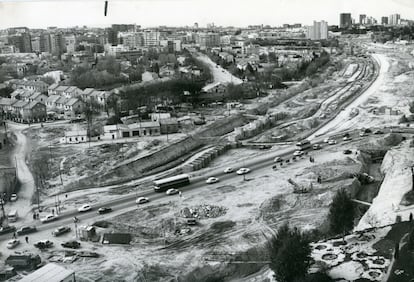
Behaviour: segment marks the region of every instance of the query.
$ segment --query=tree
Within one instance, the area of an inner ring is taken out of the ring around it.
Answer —
[[[332,203],[330,205],[329,213],[328,217],[331,231],[336,234],[342,234],[344,239],[345,233],[353,228],[355,215],[355,208],[353,203],[349,195],[345,189],[340,189],[336,194],[333,199]]]
[[[242,86],[240,85],[236,85],[231,83],[227,85],[227,94],[230,99],[235,100],[239,100],[243,98],[244,96],[244,90]]]
[[[305,277],[306,274],[311,262],[309,240],[308,235],[300,232],[297,228],[291,229],[287,225],[283,225],[278,230],[277,234],[271,238],[269,243],[270,259],[269,267],[274,271],[276,279],[281,282],[292,282],[296,279]]]
[[[408,239],[407,246],[409,250],[414,250],[414,228],[411,228],[411,230],[409,234]]]
[[[51,84],[55,83],[55,81],[52,77],[48,76],[44,76],[40,78],[40,80],[48,84],[49,85],[53,85]]]
[[[414,113],[414,101],[410,103],[409,106],[409,111],[412,113]]]

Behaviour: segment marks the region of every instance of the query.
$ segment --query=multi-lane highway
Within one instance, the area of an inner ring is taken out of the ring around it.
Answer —
[[[117,199],[101,203],[93,206],[93,210],[84,213],[80,213],[76,210],[68,211],[60,214],[59,219],[55,221],[43,224],[37,221],[34,223],[39,231],[52,230],[59,226],[73,224],[74,215],[80,220],[80,225],[84,221],[94,218],[98,219],[103,216],[96,214],[99,207],[110,207],[115,211],[126,210],[137,205],[135,201],[137,197],[147,197],[153,202],[165,197],[178,197],[176,196],[168,196],[164,193],[156,193],[151,187],[148,190],[121,197]],[[275,157],[279,156],[286,160],[293,158],[293,152],[298,148],[293,145],[287,148],[275,151],[268,151],[264,154],[260,155],[253,159],[240,162],[234,166],[235,170],[241,167],[248,167],[253,171],[257,171],[266,168],[270,168],[274,165],[273,161]],[[217,177],[222,181],[234,179],[241,179],[244,177],[233,172],[234,173],[224,173],[225,166],[210,170],[201,176],[192,176],[190,184],[179,189],[183,192],[200,188],[206,186],[205,180],[209,177],[213,176]],[[349,141],[342,141],[344,133],[329,136],[330,139],[336,140],[338,144],[342,142],[350,143],[356,140],[360,140],[367,137],[365,136],[361,137],[358,130],[347,131],[352,140]],[[414,129],[408,128],[385,128],[381,129],[384,134],[397,131],[409,134],[414,134]],[[324,135],[313,138],[313,143],[319,143],[323,146],[332,146],[327,144],[322,141],[328,137]],[[10,239],[10,234],[0,235],[0,240]],[[302,156],[303,160],[308,156]],[[378,129],[371,129],[374,132]],[[312,153],[313,149],[308,152]],[[246,177],[248,178],[248,173]]]

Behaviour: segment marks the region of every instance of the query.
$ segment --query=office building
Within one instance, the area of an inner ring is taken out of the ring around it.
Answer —
[[[196,43],[200,45],[200,47],[207,48],[216,47],[214,46],[219,46],[220,42],[220,36],[218,33],[214,33],[210,32],[211,33],[197,33],[196,38]]]
[[[158,30],[144,30],[143,35],[144,41],[144,45],[147,47],[152,47],[159,46],[161,37],[161,32]]]
[[[400,23],[400,14],[393,14],[389,16],[388,20],[388,24],[393,26],[401,24]]]
[[[40,36],[40,52],[44,52],[51,53],[51,48],[50,37],[49,33],[42,33]]]
[[[113,29],[114,28],[106,28],[105,31],[106,42],[114,46],[118,45],[119,41],[118,40],[118,31]]]
[[[348,28],[352,27],[352,20],[351,13],[341,13],[340,16],[340,28]]]
[[[381,24],[384,25],[388,25],[388,17],[387,16],[383,16],[382,18],[381,16]]]
[[[52,54],[57,56],[60,57],[65,51],[66,46],[65,45],[65,39],[62,33],[52,33],[48,36],[50,36],[50,51]]]
[[[314,21],[313,24],[313,26],[308,26],[307,31],[307,38],[313,40],[321,40],[328,39],[328,24],[326,21],[322,21],[320,22]]]
[[[31,41],[32,51],[35,52],[41,52],[40,45],[40,36],[33,36],[31,37]]]
[[[360,14],[359,19],[359,23],[360,25],[364,25],[367,24],[367,16],[364,14]]]
[[[30,53],[32,52],[31,41],[31,37],[29,33],[24,32],[24,33],[19,34],[15,34],[8,37],[8,44],[11,45],[15,46],[19,51],[21,53]]]
[[[75,51],[76,44],[76,40],[75,35],[71,34],[73,35],[67,35],[64,37],[65,45],[65,51],[70,54],[73,54]]]

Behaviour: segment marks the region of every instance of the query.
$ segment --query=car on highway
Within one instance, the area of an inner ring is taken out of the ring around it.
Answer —
[[[326,138],[322,141],[325,143],[328,143],[331,139],[330,138]]]
[[[102,207],[100,208],[99,208],[97,213],[100,214],[105,214],[111,212],[112,212],[112,208],[108,207]]]
[[[293,156],[301,156],[305,153],[304,152],[300,150],[296,150],[293,154]]]
[[[16,231],[16,227],[14,226],[8,225],[10,226],[4,226],[0,228],[0,235],[1,235],[14,232]]]
[[[318,150],[322,148],[323,147],[319,144],[317,143],[312,146],[313,150]]]
[[[170,189],[169,189],[166,191],[166,195],[174,195],[179,193],[179,190],[172,188]]]
[[[279,156],[278,156],[274,158],[273,162],[277,163],[282,162],[283,162],[283,158],[282,158]]]
[[[361,137],[367,136],[366,135],[365,131],[361,131],[359,134],[360,138]]]
[[[380,134],[384,134],[384,132],[380,130],[377,130],[372,133],[379,135]]]
[[[80,244],[81,245],[78,241],[74,240],[70,240],[72,241],[68,241],[61,244],[61,246],[67,248],[76,249],[80,248]]]
[[[337,143],[336,140],[330,139],[328,142],[329,145],[333,145]]]
[[[86,212],[92,210],[92,207],[88,204],[86,204],[78,208],[78,212]]]
[[[38,231],[37,230],[36,226],[26,226],[22,227],[18,230],[16,231],[17,235],[23,235],[31,233]]]
[[[18,197],[17,194],[11,194],[10,199],[11,202],[13,202],[17,201]]]
[[[215,177],[209,177],[206,181],[207,184],[211,184],[216,183],[220,180],[219,179]]]
[[[234,168],[230,167],[228,167],[224,169],[224,173],[232,173],[234,170]]]
[[[71,228],[67,226],[61,226],[57,228],[53,231],[52,230],[52,235],[56,237],[69,232],[71,231]]]
[[[347,149],[343,151],[344,152],[342,153],[347,155],[352,154],[352,150]]]
[[[53,247],[53,242],[49,240],[42,240],[37,242],[33,245],[37,248],[42,249],[50,248]]]
[[[12,249],[16,247],[16,246],[20,244],[20,241],[17,239],[11,239],[13,240],[9,240],[6,245],[6,246],[8,249]]]
[[[136,199],[136,204],[143,204],[149,202],[149,199],[146,197],[140,197]]]
[[[348,141],[353,139],[349,136],[344,136],[343,139],[343,141]]]
[[[235,172],[239,175],[241,175],[246,174],[250,172],[250,169],[248,168],[241,168]]]
[[[40,219],[41,222],[44,223],[50,222],[58,219],[58,216],[53,214],[49,214],[41,218]]]

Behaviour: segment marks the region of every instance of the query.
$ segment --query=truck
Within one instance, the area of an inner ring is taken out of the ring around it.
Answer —
[[[18,219],[18,214],[17,210],[11,210],[8,214],[8,221],[11,222],[16,222]]]

